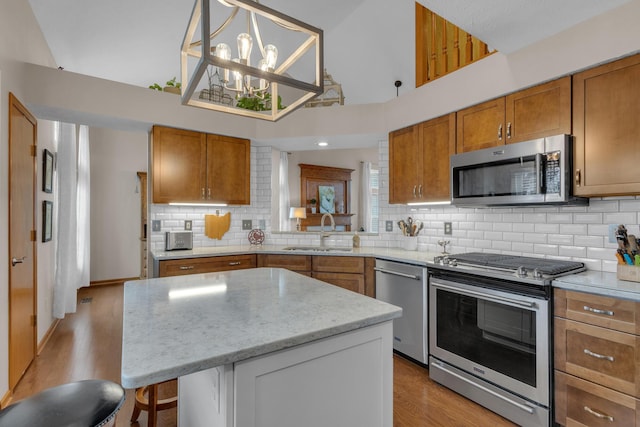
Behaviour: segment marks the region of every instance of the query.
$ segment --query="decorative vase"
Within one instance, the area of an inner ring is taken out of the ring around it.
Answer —
[[[316,214],[316,207],[314,206],[311,207],[311,212],[312,214]]]

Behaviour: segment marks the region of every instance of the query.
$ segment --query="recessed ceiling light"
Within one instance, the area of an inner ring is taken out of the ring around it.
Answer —
[[[325,147],[329,145],[328,142],[324,141],[320,141],[322,142],[318,142],[317,145],[321,147]]]

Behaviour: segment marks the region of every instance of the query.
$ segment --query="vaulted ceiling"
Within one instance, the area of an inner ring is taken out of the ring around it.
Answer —
[[[161,84],[179,74],[179,50],[194,2],[183,0],[120,0],[98,1],[76,0],[29,0],[58,66],[74,72],[144,87],[156,82]],[[414,39],[414,0],[261,0],[262,4],[323,29],[325,40],[325,68],[343,87],[346,104],[358,104],[384,102],[396,96],[395,80],[403,81],[398,93],[413,89],[415,80]],[[569,28],[585,20],[626,3],[631,0],[419,0],[423,5],[482,40],[498,51],[508,54]]]

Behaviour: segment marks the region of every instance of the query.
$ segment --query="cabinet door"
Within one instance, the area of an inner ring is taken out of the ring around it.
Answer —
[[[316,272],[312,272],[312,277],[317,279],[343,288],[355,292],[362,294],[365,294],[365,287],[364,276],[361,274],[339,273],[323,272]]]
[[[563,426],[592,426],[623,427],[635,427],[640,426],[639,416],[640,412],[640,406],[638,400],[626,395],[555,370],[555,422]]]
[[[422,172],[422,177],[418,193],[422,201],[450,201],[450,156],[455,153],[455,112],[445,116],[419,124],[419,138],[421,142]]]
[[[206,137],[204,133],[178,129],[154,126],[153,130],[152,165],[153,203],[188,202],[195,202],[202,201],[205,186],[206,172]]]
[[[246,205],[250,204],[250,140],[214,135],[207,135],[207,200],[213,202],[219,202],[237,205]]]
[[[576,74],[573,78],[573,122],[575,139],[574,184],[574,193],[583,196],[599,196],[640,194],[640,174],[637,169],[640,162],[640,85],[640,55],[636,55]]]
[[[419,182],[420,181],[419,170],[419,163],[418,159],[419,153],[418,130],[417,126],[412,126],[389,133],[389,203],[396,204],[403,204],[416,201]]]
[[[514,93],[506,97],[505,125],[506,129],[505,133],[506,143],[512,143],[530,140],[542,137],[560,134],[571,134],[571,76],[563,78]]]
[[[457,127],[457,133],[456,152],[460,153],[498,146],[505,144],[506,130],[504,127],[505,107],[505,97],[500,98],[489,101],[458,111],[456,119]]]

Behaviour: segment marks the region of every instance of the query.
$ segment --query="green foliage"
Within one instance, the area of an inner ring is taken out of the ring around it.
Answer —
[[[314,198],[310,199],[311,206],[312,205],[316,205],[317,200]]]
[[[170,87],[181,88],[181,84],[180,82],[176,82],[176,77],[171,78],[173,79],[167,81],[165,85],[166,86]],[[154,90],[163,91],[163,87],[158,84],[159,83],[153,83],[155,84],[149,86],[150,89]]]
[[[267,92],[262,98],[257,96],[242,96],[237,98],[236,107],[254,111],[267,111],[271,110],[271,94]],[[278,111],[287,107],[282,105],[282,101],[281,96],[278,96],[278,106],[277,104]]]

